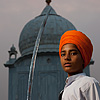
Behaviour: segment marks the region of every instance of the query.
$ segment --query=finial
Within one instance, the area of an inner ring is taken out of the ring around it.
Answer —
[[[47,4],[49,5],[51,1],[52,0],[46,0]]]
[[[16,51],[16,47],[15,49],[14,44],[11,45],[13,46],[9,49],[12,51]]]

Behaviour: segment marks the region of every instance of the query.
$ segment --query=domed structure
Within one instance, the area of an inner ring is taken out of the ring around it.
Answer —
[[[43,34],[41,38],[39,49],[38,53],[39,52],[58,52],[58,46],[60,38],[60,37],[64,31],[65,32],[67,30],[76,30],[76,29],[72,23],[66,19],[57,14],[53,8],[49,5],[47,5],[44,9],[41,14],[34,19],[33,19],[26,24],[21,33],[19,41],[19,48],[20,52],[22,55],[26,55],[32,53],[37,36],[38,33],[42,22],[44,19],[47,13],[48,9],[52,8],[51,9],[51,10],[48,17],[45,28]]]

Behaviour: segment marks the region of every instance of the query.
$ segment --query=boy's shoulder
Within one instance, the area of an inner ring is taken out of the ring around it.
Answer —
[[[80,87],[83,92],[90,88],[90,87],[95,85],[98,84],[99,86],[99,83],[95,78],[87,76],[85,76],[81,78],[80,81],[81,87]]]
[[[81,78],[85,83],[91,83],[89,84],[95,83],[99,83],[94,77],[86,76],[85,76]]]

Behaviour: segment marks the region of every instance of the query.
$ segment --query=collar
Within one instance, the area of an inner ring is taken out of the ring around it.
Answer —
[[[80,73],[69,77],[66,79],[66,83],[65,87],[69,86],[70,84],[71,86],[71,82],[72,83],[76,80],[80,79],[82,77],[87,75],[84,73]]]

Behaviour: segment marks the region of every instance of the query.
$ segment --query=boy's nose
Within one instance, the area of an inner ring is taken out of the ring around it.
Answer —
[[[71,60],[70,54],[66,54],[65,56],[65,60],[69,60],[67,61]]]

